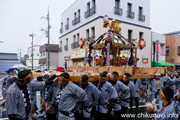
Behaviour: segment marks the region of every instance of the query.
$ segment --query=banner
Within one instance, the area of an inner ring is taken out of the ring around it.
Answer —
[[[76,49],[78,50],[73,50],[72,55],[72,59],[79,58],[85,58],[85,49]]]

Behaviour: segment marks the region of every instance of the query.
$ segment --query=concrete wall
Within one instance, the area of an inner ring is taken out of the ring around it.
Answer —
[[[153,32],[152,33],[152,42],[155,43],[156,43],[156,40],[159,40],[159,56],[158,54],[159,58],[159,61],[165,61],[165,54],[166,50],[165,52],[166,46],[166,39],[165,35],[160,34]],[[153,60],[153,43],[152,45],[152,62]],[[156,54],[155,56],[155,62],[156,60]]]
[[[92,0],[76,0],[72,5],[61,14],[61,21],[63,24],[63,33],[60,35],[62,36],[74,30],[96,18],[99,16],[103,16],[107,15],[111,18],[112,18],[129,23],[145,27],[150,27],[150,0],[134,0],[136,1],[128,0],[120,0],[120,8],[122,8],[123,12],[122,16],[121,16],[114,14],[115,0],[96,0],[96,13],[91,16],[87,18],[84,17],[84,14],[87,10],[87,3],[90,2],[90,8],[92,8]],[[132,4],[132,12],[134,12],[134,19],[128,18],[127,15],[127,4],[130,3]],[[74,15],[75,11],[78,17],[78,11],[80,8],[80,23],[74,26],[72,26],[72,20],[74,20]],[[145,21],[143,22],[138,20],[139,9],[139,5],[141,7],[143,7],[143,15],[145,15]],[[69,25],[70,25],[68,30],[65,30],[65,26],[67,23],[67,18],[69,18]],[[61,27],[61,24],[60,25]]]

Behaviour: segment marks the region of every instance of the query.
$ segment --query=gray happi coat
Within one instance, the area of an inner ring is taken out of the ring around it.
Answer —
[[[117,97],[117,93],[115,89],[110,83],[106,81],[102,86],[100,92],[100,97],[98,103],[97,107],[96,105],[96,110],[101,113],[108,113],[108,106],[106,106],[107,103],[110,98],[112,99],[116,99]],[[96,86],[99,88],[100,84],[100,83]]]
[[[54,96],[52,102],[52,104],[56,104],[57,106],[59,114],[58,115],[58,120],[73,120],[76,118],[72,117],[66,116],[61,113],[61,111],[69,112],[73,110],[75,106],[76,102],[82,102],[86,100],[87,98],[85,91],[81,88],[75,84],[70,81],[68,81],[68,82],[64,88],[62,90],[61,96],[59,91],[61,86],[62,85],[57,85],[54,90]],[[58,95],[59,96],[58,103],[57,105],[56,103],[57,101],[56,99]]]
[[[159,110],[156,111],[155,115],[154,120],[178,120],[178,114],[176,112],[173,102],[170,103],[166,106],[164,110],[163,109]]]
[[[9,88],[7,92],[6,99],[7,100],[6,104],[7,102],[6,107],[6,111],[8,115],[11,114],[16,114],[17,116],[17,118],[24,120],[25,120],[26,116],[25,104],[24,103],[23,97],[21,91],[16,82],[14,82]],[[33,91],[39,91],[45,89],[45,82],[31,82],[31,83],[27,85],[28,88],[31,96],[32,92]]]
[[[89,81],[85,89],[85,91],[87,96],[87,100],[85,101],[81,104],[80,103],[80,108],[79,112],[81,115],[82,113],[84,117],[89,118],[90,118],[91,112],[93,106],[97,105],[99,97],[100,91],[95,87],[97,86],[95,86],[91,83]],[[93,101],[93,105],[92,103]]]
[[[160,77],[160,81],[158,82],[160,82],[159,87],[158,87],[156,79],[154,79],[150,80],[151,87],[152,91],[153,97],[157,97],[157,99],[160,99],[161,87],[163,86],[164,82],[165,79],[161,78]]]
[[[121,104],[120,106],[121,101],[123,104],[123,101],[129,99],[130,97],[130,92],[129,87],[122,83],[121,81],[117,80],[115,84],[113,85],[115,88],[117,92],[117,96],[118,94],[117,99],[118,99],[120,103],[118,104],[119,103],[112,102],[113,107],[115,111],[117,111],[121,110]]]

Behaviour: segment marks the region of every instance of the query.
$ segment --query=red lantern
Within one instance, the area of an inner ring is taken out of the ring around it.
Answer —
[[[106,33],[106,41],[110,43],[113,37],[113,33],[109,31],[107,32]]]
[[[140,50],[141,49],[145,47],[146,43],[144,40],[140,40],[139,45]]]
[[[104,20],[104,24],[106,24],[106,26],[109,22],[108,16],[106,15],[105,14]]]
[[[84,44],[84,40],[80,39],[79,42],[80,49],[81,48],[83,48]]]
[[[114,60],[113,59],[113,55],[110,55],[110,61]]]

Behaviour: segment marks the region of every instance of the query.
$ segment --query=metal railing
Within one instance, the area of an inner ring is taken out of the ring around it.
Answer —
[[[114,14],[116,14],[122,16],[123,10],[121,8],[115,7],[114,8]]]
[[[130,18],[134,19],[134,12],[130,11],[127,11],[127,17]]]
[[[79,16],[73,20],[72,23],[73,26],[79,23],[80,21],[80,16]]]
[[[64,48],[65,51],[69,50],[68,49],[68,45],[65,45]]]
[[[143,21],[144,23],[145,19],[145,15],[143,15],[139,14],[138,16],[138,20],[141,21]]]
[[[84,15],[85,15],[85,18],[87,18],[91,16],[96,13],[96,6],[95,6],[90,9],[86,11]]]
[[[65,30],[68,30],[69,28],[69,24],[65,25]]]
[[[61,28],[60,31],[60,33],[63,33],[63,28]]]
[[[59,50],[59,52],[62,52],[62,47],[60,47]]]

